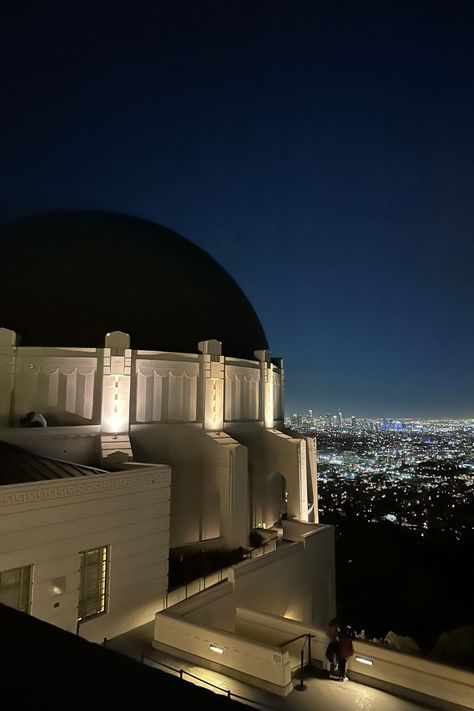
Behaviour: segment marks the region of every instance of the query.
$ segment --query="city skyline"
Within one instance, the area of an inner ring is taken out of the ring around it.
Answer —
[[[327,416],[331,416],[336,417],[340,411],[344,420],[349,420],[354,417],[361,420],[373,420],[378,421],[388,419],[399,421],[464,421],[474,420],[474,414],[470,415],[442,415],[436,416],[407,414],[403,415],[396,414],[389,412],[384,412],[377,414],[369,414],[352,411],[345,412],[340,408],[329,408],[325,410],[318,408],[309,408],[305,410],[292,409],[287,407],[285,414],[285,419],[288,420],[294,415],[304,417],[311,413],[314,419],[321,419]]]
[[[468,416],[474,412],[474,334],[468,317],[474,298],[473,146],[474,100],[471,87],[474,64],[472,33],[474,5],[466,0],[414,0],[408,3],[325,1],[319,3],[182,1],[129,8],[105,1],[99,5],[80,4],[67,9],[59,2],[25,8],[11,4],[5,11],[1,28],[2,78],[0,220],[57,208],[104,209],[146,218],[178,231],[216,258],[243,289],[261,319],[273,356],[285,358],[287,410],[337,407],[373,416],[388,410],[400,416]]]

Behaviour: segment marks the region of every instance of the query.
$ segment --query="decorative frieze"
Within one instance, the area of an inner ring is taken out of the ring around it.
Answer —
[[[254,421],[258,420],[259,414],[259,394],[261,373],[258,368],[225,365],[225,420],[228,421]]]
[[[61,356],[31,356],[18,349],[15,371],[15,417],[20,420],[27,412],[34,410],[61,421],[65,414],[74,415],[85,420],[94,421],[94,391],[97,368],[97,357]]]
[[[199,372],[199,364],[195,362],[170,362],[147,359],[136,359],[136,422],[195,422],[197,418],[197,396]]]
[[[272,362],[269,351],[255,351],[256,361],[222,357],[220,342],[211,340],[197,344],[202,355],[130,350],[130,336],[118,331],[107,334],[103,349],[23,348],[13,345],[16,335],[7,329],[0,329],[0,426],[18,426],[28,411],[37,411],[44,414],[50,427],[92,424],[100,424],[104,434],[117,435],[128,433],[130,423],[187,423],[202,422],[207,431],[221,431],[225,422],[264,422],[268,428],[283,417],[283,371]]]
[[[171,474],[169,468],[142,473],[136,472],[128,474],[92,475],[79,480],[73,480],[53,482],[39,482],[32,484],[25,484],[17,486],[6,486],[0,487],[0,507],[35,504],[56,501],[62,501],[67,498],[112,493],[154,486],[160,487],[170,483]]]

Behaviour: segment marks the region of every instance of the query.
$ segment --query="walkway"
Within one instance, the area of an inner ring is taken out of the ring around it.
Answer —
[[[149,659],[183,670],[200,678],[203,682],[192,682],[210,689],[204,682],[207,681],[222,689],[223,693],[230,691],[249,700],[244,703],[254,702],[260,708],[265,707],[279,711],[417,711],[430,708],[404,700],[385,692],[351,681],[343,683],[323,678],[318,671],[308,672],[304,680],[306,690],[302,691],[295,690],[285,698],[280,697],[222,674],[155,650],[151,647],[154,626],[153,622],[108,641],[107,646],[130,657],[140,660],[143,653]],[[153,661],[147,661],[148,665],[153,666]],[[295,681],[295,686],[299,686],[299,681]],[[164,670],[158,663],[157,668]]]

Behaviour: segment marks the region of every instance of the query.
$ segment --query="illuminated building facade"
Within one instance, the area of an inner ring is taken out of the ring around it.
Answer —
[[[170,230],[134,218],[104,213],[65,213],[21,221],[2,227],[0,305],[0,602],[97,643],[154,620],[152,646],[286,696],[293,688],[292,673],[300,662],[300,648],[290,648],[281,640],[312,639],[310,660],[324,660],[326,623],[335,613],[334,528],[318,523],[315,439],[284,432],[284,373],[282,359],[272,358],[259,318],[238,286],[206,253]],[[435,664],[357,641],[348,672],[360,681],[472,708],[472,675]],[[227,569],[219,584],[168,591],[169,552],[240,548],[250,551],[249,558]],[[250,534],[256,530],[272,546],[250,548]],[[343,423],[340,417],[327,416],[328,428]]]
[[[248,548],[250,531],[278,528],[282,519],[318,523],[314,440],[283,433],[284,372],[281,360],[272,358],[259,319],[239,287],[207,254],[170,230],[133,218],[105,213],[64,213],[25,220],[4,227],[5,260],[22,266],[4,273],[0,338],[0,437],[4,458],[11,460],[11,473],[2,480],[0,518],[5,535],[1,538],[0,565],[5,596],[21,596],[28,587],[26,608],[35,615],[72,631],[79,620],[82,635],[95,639],[112,636],[151,617],[156,599],[166,593],[168,550]],[[48,427],[26,426],[28,413],[40,413]],[[77,612],[93,595],[87,620]],[[96,568],[85,570],[89,557]],[[29,467],[20,467],[26,456]]]

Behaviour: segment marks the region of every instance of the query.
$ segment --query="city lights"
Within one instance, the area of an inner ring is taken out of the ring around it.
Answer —
[[[317,417],[296,414],[287,420],[287,426],[304,434],[316,436],[318,445],[319,508],[321,520],[343,517],[363,518],[370,523],[386,523],[407,528],[423,537],[435,534],[450,535],[459,542],[472,526],[471,512],[474,501],[474,421],[450,419],[436,420],[394,419],[342,418],[340,410],[337,414]]]

